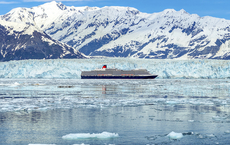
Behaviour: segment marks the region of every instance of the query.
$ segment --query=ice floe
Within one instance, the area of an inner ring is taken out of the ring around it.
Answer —
[[[230,134],[230,130],[227,130],[223,133],[227,134]]]
[[[27,144],[30,145],[57,145],[55,144]]]
[[[87,133],[74,133],[68,134],[63,136],[62,138],[68,140],[84,139],[106,139],[119,137],[120,136],[116,133],[104,132],[100,133],[91,133],[93,134]]]
[[[212,119],[216,121],[222,121],[228,118],[228,116],[213,116]]]
[[[166,98],[134,98],[132,99],[120,97],[116,98],[111,98],[95,97],[91,96],[87,97],[81,96],[83,97],[75,96],[62,96],[62,94],[59,95],[54,93],[49,98],[49,94],[48,92],[45,99],[43,96],[31,97],[24,97],[16,96],[1,98],[0,105],[0,112],[11,111],[23,111],[38,110],[42,110],[60,108],[79,108],[84,107],[95,108],[118,107],[133,107],[149,105],[200,105],[213,106],[212,99],[210,99],[206,102],[201,99],[198,99],[195,101],[191,99],[174,99],[173,103],[168,103],[168,99]],[[222,120],[226,120],[229,116],[213,116],[212,119],[216,121]],[[230,100],[228,100],[228,105],[230,105]],[[188,122],[193,122],[192,120],[188,120]],[[227,104],[223,104],[221,105],[225,105]],[[218,101],[221,102],[221,100]]]
[[[167,135],[170,139],[180,139],[184,136],[183,135],[182,133],[177,133],[173,131]]]
[[[196,86],[205,81],[176,80],[140,81],[108,81],[94,80],[84,81],[76,79],[71,80],[59,79],[58,80],[52,79],[5,79],[1,80],[0,91],[0,112],[14,111],[19,112],[23,111],[28,112],[35,110],[39,110],[43,111],[48,109],[67,108],[80,108],[84,107],[89,108],[123,107],[151,106],[160,105],[171,107],[179,105],[202,106],[220,106],[220,109],[228,109],[230,105],[230,99],[228,94],[229,90],[223,86],[223,88],[219,87],[220,90],[216,93],[212,91],[208,92],[204,88],[201,96],[194,96],[194,94],[197,90]],[[178,95],[176,91],[183,91],[188,88],[177,88],[177,85],[181,85],[186,86],[191,85],[188,89],[191,92]],[[229,120],[229,114],[222,116],[213,116],[212,120],[216,121],[221,120]],[[206,80],[205,85],[209,86],[213,86],[216,82]],[[225,90],[227,94],[220,94]],[[168,92],[164,92],[166,87]],[[207,87],[202,85],[200,86],[205,88]],[[192,83],[196,81],[199,83]],[[106,86],[105,90],[102,89]],[[226,82],[225,80],[220,82]],[[216,89],[214,88],[210,90]]]

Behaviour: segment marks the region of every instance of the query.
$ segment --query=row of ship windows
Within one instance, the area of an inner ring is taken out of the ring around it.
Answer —
[[[112,74],[99,74],[96,76],[112,76]],[[134,74],[121,74],[121,76],[134,76]]]

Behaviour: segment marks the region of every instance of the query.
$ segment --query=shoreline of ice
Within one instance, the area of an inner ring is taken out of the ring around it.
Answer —
[[[184,99],[179,98],[177,99],[153,98],[137,99],[138,98],[130,99],[120,99],[112,98],[108,99],[89,97],[55,97],[51,98],[9,98],[1,99],[0,106],[0,112],[19,112],[40,111],[53,109],[66,108],[96,108],[119,107],[126,107],[149,106],[155,106],[159,105],[168,106],[182,105],[209,106],[230,106],[230,99],[223,99],[225,100],[217,99],[201,99],[203,98],[195,99],[188,98]],[[215,120],[220,119],[216,117],[213,117]]]
[[[131,107],[151,105],[157,105],[172,106],[176,105],[215,106],[230,106],[229,89],[230,81],[222,80],[191,80],[193,79],[185,80],[186,79],[178,80],[160,80],[162,79],[148,81],[146,80],[131,81],[123,80],[124,81],[114,80],[107,81],[99,80],[85,80],[73,79],[68,80],[58,79],[60,80],[52,79],[36,79],[32,80],[24,79],[0,79],[0,112],[6,112],[10,111],[17,112],[37,111],[42,110],[62,108],[80,108],[84,107],[89,108],[123,107]]]

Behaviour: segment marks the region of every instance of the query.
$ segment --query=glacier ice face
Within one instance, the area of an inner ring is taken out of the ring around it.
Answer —
[[[143,59],[117,58],[105,58],[101,59],[74,59],[66,60],[68,59],[45,60],[24,60],[18,61],[0,62],[0,78],[39,78],[50,79],[54,78],[69,79],[80,79],[81,71],[85,71],[100,68],[106,63],[109,69],[114,67],[118,69],[128,70],[132,69],[143,68],[148,70],[152,74],[157,74],[159,79],[225,79],[230,78],[230,61],[224,60],[165,60]]]

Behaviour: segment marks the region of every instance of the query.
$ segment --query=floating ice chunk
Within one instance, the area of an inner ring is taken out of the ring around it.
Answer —
[[[27,144],[30,145],[57,145],[55,144]]]
[[[15,82],[14,85],[21,85],[17,82]]]
[[[207,136],[208,138],[212,138],[217,137],[213,134],[208,134]]]
[[[226,129],[225,134],[230,134],[230,131],[228,129],[227,131]]]
[[[197,138],[202,139],[206,138],[206,136],[205,135],[197,134]]]
[[[188,122],[194,122],[194,120],[188,120]]]
[[[172,105],[180,103],[179,102],[172,100],[168,100],[167,102],[166,100],[166,104]]]
[[[215,116],[213,116],[212,119],[216,121],[222,121],[226,119],[228,117]]]
[[[183,134],[181,133],[177,133],[173,131],[167,135],[170,139],[179,139],[183,137]]]
[[[21,85],[17,82],[16,82],[11,85],[12,86],[17,86]]]
[[[79,139],[86,139],[95,138],[102,139],[113,138],[118,137],[120,136],[116,133],[103,132],[98,134],[92,133],[94,134],[87,133],[83,133],[69,134],[62,137],[64,139],[70,140]]]

